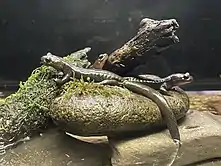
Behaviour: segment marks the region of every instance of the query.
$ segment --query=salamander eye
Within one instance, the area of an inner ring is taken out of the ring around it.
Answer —
[[[185,80],[189,78],[189,77],[184,75],[183,78]]]
[[[145,26],[149,23],[153,22],[153,20],[148,18],[145,18],[141,20],[139,27],[141,28]]]
[[[103,60],[107,55],[108,54],[100,54],[98,57],[99,60]]]
[[[102,53],[101,56],[100,54],[98,58],[101,59],[99,60],[104,59],[102,58],[104,57]]]
[[[47,58],[47,54],[46,56],[42,56],[41,59],[40,63],[43,64],[50,62],[49,61],[48,56]]]
[[[45,62],[48,63],[51,61],[49,58],[45,58]]]
[[[190,78],[190,74],[189,73],[185,73],[183,76],[183,80],[184,78],[185,80]]]

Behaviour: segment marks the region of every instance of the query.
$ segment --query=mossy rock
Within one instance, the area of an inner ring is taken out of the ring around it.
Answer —
[[[159,108],[153,101],[143,96],[133,93],[127,89],[115,86],[106,86],[74,80],[74,81],[68,83],[64,86],[62,94],[53,101],[50,110],[50,115],[59,126],[66,131],[74,134],[84,136],[107,135],[114,135],[119,133],[143,130],[164,124],[162,118]],[[165,96],[171,107],[177,119],[184,117],[189,107],[189,100],[187,95],[173,91],[170,91],[170,96]]]
[[[29,78],[25,82],[21,82],[18,91],[14,93],[3,99],[0,99],[0,138],[4,141],[5,145],[12,143],[27,136],[30,136],[39,131],[39,129],[45,129],[50,123],[50,118],[48,114],[48,110],[51,103],[60,91],[53,78],[57,75],[57,71],[51,67],[41,66],[33,70]],[[87,67],[91,64],[87,59],[85,49],[83,49],[64,57],[64,59],[69,61],[80,67]]]

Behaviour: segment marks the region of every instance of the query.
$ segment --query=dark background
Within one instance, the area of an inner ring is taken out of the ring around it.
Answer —
[[[181,42],[163,53],[164,60],[167,66],[167,74],[175,72],[182,72],[189,71],[199,83],[198,87],[205,88],[205,83],[209,89],[217,88],[221,88],[218,76],[221,71],[221,60],[220,56],[221,50],[221,39],[220,35],[221,27],[221,1],[215,0],[137,0],[38,0],[9,0],[0,2],[0,81],[11,80],[25,80],[30,74],[33,69],[39,66],[40,57],[50,51],[57,55],[63,56],[82,48],[89,46],[93,48],[88,57],[92,62],[98,54],[106,52],[109,53],[119,47],[136,33],[139,23],[142,18],[147,17],[160,20],[174,18],[178,21],[180,27],[177,33]]]

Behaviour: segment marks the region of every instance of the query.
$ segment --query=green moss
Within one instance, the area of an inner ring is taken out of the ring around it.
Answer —
[[[88,95],[95,96],[100,95],[104,97],[109,97],[115,95],[119,96],[120,97],[131,94],[131,92],[130,91],[126,89],[122,90],[122,87],[120,91],[119,88],[121,87],[114,86],[116,87],[105,85],[101,85],[91,82],[85,82],[81,80],[79,80],[75,79],[65,84],[62,88],[63,89],[62,96],[63,94],[65,99],[71,99],[69,98],[73,95],[78,96],[84,96]]]
[[[88,136],[107,135],[113,135],[125,132],[133,131],[146,130],[155,126],[163,125],[163,121],[162,116],[158,107],[153,101],[143,96],[132,93],[126,94],[123,88],[116,90],[124,92],[117,92],[124,94],[123,96],[113,95],[110,97],[105,98],[105,97],[97,95],[96,97],[89,95],[76,96],[75,94],[70,93],[71,99],[66,99],[64,95],[60,96],[54,100],[51,106],[51,115],[56,122],[62,129],[71,133],[78,135]],[[177,119],[184,117],[188,108],[188,97],[184,94],[180,94],[176,92],[172,92],[170,96],[165,96],[165,97],[169,104]],[[113,90],[117,87],[112,87]],[[109,87],[104,86],[105,89]]]
[[[22,138],[35,132],[40,128],[45,128],[50,118],[49,113],[49,109],[52,102],[58,94],[59,89],[53,79],[57,72],[53,67],[41,66],[33,71],[27,81],[19,83],[19,89],[16,93],[12,94],[4,99],[0,99],[0,137],[10,142],[9,143],[15,141]],[[80,56],[83,54],[78,52],[79,53],[74,53],[65,58],[74,63],[79,67],[88,66],[89,62],[85,56]]]
[[[52,99],[54,99],[56,95],[57,87],[55,83],[52,78],[52,75],[55,74],[55,70],[49,67],[41,66],[33,71],[30,76],[26,82],[20,82],[19,89],[16,93],[12,94],[1,101],[0,107],[1,117],[5,117],[1,120],[0,127],[0,133],[3,138],[7,140],[11,139],[11,141],[15,141],[25,136],[30,134],[40,128],[45,127],[49,119],[47,113],[50,104]]]
[[[5,99],[4,98],[0,98],[0,105],[4,103],[5,101]]]

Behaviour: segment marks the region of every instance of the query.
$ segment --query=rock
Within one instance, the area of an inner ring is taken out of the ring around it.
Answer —
[[[211,91],[204,91],[196,92],[192,91],[194,92],[188,92],[188,94],[190,101],[190,108],[191,110],[204,111],[209,111],[214,114],[219,115],[221,115],[221,93],[216,91],[215,92]]]
[[[124,88],[116,86],[105,86],[84,82],[74,81],[67,84],[63,93],[52,102],[49,112],[50,115],[59,127],[68,132],[76,135],[87,136],[102,136],[106,135],[109,136],[118,135],[126,132],[130,132],[142,130],[152,129],[156,126],[160,126],[165,125],[158,106],[151,100],[141,95],[136,94]],[[169,104],[177,119],[184,117],[189,107],[189,98],[185,93],[181,93],[171,90],[169,95],[165,97]]]
[[[15,148],[7,151],[7,152],[3,159],[0,163],[1,166],[65,166],[90,166],[88,165],[97,166],[105,166],[109,164],[105,162],[110,162],[110,155],[109,153],[110,149],[108,145],[105,141],[101,141],[98,143],[94,142],[95,143],[89,143],[81,141],[69,136],[58,130],[53,128],[48,130],[40,136],[37,136],[29,141],[25,143],[21,144]],[[91,142],[93,142],[92,138]]]
[[[180,166],[218,157],[221,157],[221,146],[216,146],[221,144],[221,117],[213,115],[208,112],[190,111],[185,120],[179,127],[181,135],[182,143],[179,155],[174,164],[175,165]],[[162,132],[161,132],[147,136],[145,136],[124,141],[120,140],[111,140],[115,146],[117,151],[112,158],[112,162],[114,166],[132,166],[145,165],[166,166],[172,159],[174,155],[175,151],[175,145],[169,136],[167,130]]]
[[[115,140],[111,139],[112,144],[118,152],[115,151],[111,159],[111,151],[110,147],[107,143],[107,139],[104,137],[92,137],[84,138],[77,136],[73,136],[73,138],[56,129],[50,129],[41,135],[43,136],[38,136],[25,143],[21,144],[12,150],[9,150],[4,158],[4,166],[37,166],[41,165],[52,166],[61,166],[65,165],[72,166],[86,166],[90,165],[97,166],[110,166],[110,160],[112,159],[113,166],[125,166],[154,165],[166,166],[174,152],[175,146],[170,138],[167,130],[165,131],[141,137],[128,140]],[[217,146],[221,144],[221,116],[212,115],[211,113],[194,111],[194,112],[188,114],[186,118],[179,127],[180,129],[183,142],[179,156],[174,166],[182,166],[186,164],[194,163],[193,165],[209,166],[213,163],[218,166],[220,162],[219,160],[212,160],[201,162],[200,161],[214,158],[215,157],[221,157],[221,146]]]
[[[213,159],[215,160],[210,161],[212,160],[209,160],[202,162],[198,164],[196,164],[194,165],[201,166],[220,166],[221,164],[221,159]],[[191,166],[195,166],[193,165],[188,165]]]

